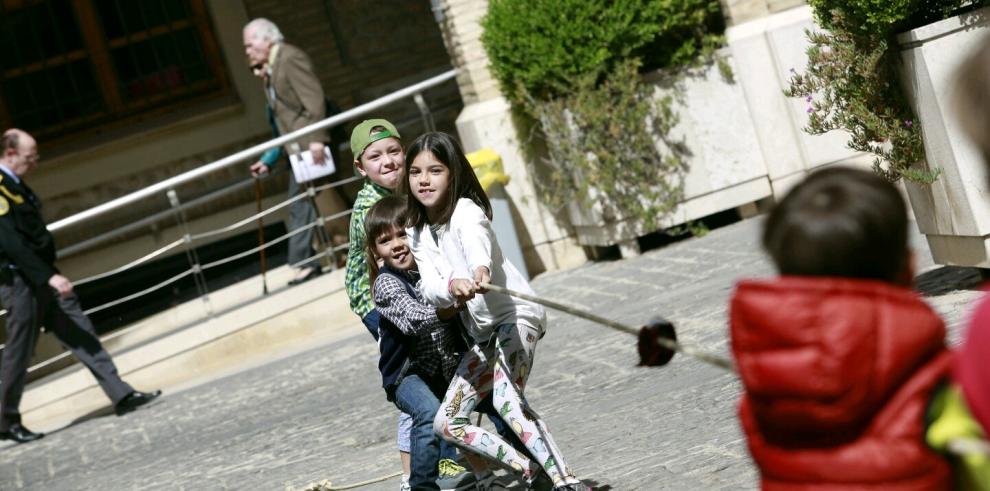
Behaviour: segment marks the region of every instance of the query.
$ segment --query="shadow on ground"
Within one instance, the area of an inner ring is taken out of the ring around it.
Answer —
[[[945,266],[925,273],[916,277],[916,290],[922,295],[928,297],[940,296],[959,290],[968,290],[972,291],[979,290],[985,281],[988,270],[970,267]]]

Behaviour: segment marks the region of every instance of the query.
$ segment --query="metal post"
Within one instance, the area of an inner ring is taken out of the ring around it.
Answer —
[[[316,225],[316,234],[318,243],[325,254],[320,260],[321,265],[323,262],[323,258],[329,258],[330,268],[332,270],[336,269],[337,260],[333,248],[333,244],[325,227],[325,220],[316,202],[316,191],[312,181],[306,182],[307,188],[307,196],[317,216]]]
[[[260,270],[263,286],[263,295],[269,294],[266,277],[266,255],[263,218],[259,216],[257,220],[258,228],[258,234],[260,266]],[[262,213],[262,187],[260,177],[254,177],[255,185],[256,209],[259,215]]]
[[[192,243],[192,237],[189,231],[185,213],[181,206],[180,201],[174,189],[168,189],[167,194],[171,206],[175,212],[176,220],[183,233],[183,240],[185,244],[186,254],[187,260],[193,273],[194,282],[197,288],[197,292],[204,303],[204,307],[208,316],[212,317],[214,313],[209,300],[209,292],[207,283],[205,277],[196,249]]]
[[[420,112],[425,131],[436,131],[435,123],[431,112],[422,94],[418,92],[414,96],[414,100]]]

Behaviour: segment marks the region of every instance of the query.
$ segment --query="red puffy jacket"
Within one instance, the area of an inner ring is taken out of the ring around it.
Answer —
[[[925,412],[932,391],[950,372],[952,359],[944,344],[945,328],[940,318],[910,290],[879,282],[838,278],[785,277],[766,281],[744,281],[738,285],[730,305],[732,350],[745,388],[738,411],[751,453],[760,470],[763,490],[949,490],[953,485],[948,463],[924,444]]]

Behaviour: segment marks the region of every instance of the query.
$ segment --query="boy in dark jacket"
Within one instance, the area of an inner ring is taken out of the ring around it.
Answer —
[[[792,190],[768,217],[762,242],[782,276],[772,279],[739,282],[729,307],[732,349],[744,387],[739,412],[751,455],[760,470],[763,490],[813,489],[817,491],[864,489],[905,490],[952,489],[952,475],[947,461],[925,445],[925,412],[934,391],[949,374],[952,358],[944,343],[945,327],[939,316],[909,288],[913,277],[912,258],[907,246],[907,213],[902,197],[891,184],[870,172],[841,167],[817,171]]]

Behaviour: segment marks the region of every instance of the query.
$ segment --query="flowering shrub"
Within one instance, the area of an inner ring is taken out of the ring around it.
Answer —
[[[818,24],[826,28],[827,32],[809,32],[808,66],[802,74],[792,70],[786,95],[804,98],[807,103],[808,123],[804,130],[811,134],[822,134],[839,128],[850,134],[849,148],[875,154],[874,170],[892,182],[902,178],[927,185],[937,179],[940,170],[924,167],[924,149],[920,128],[898,82],[897,34],[958,13],[958,9],[965,4],[967,9],[990,4],[989,0],[810,0]]]

